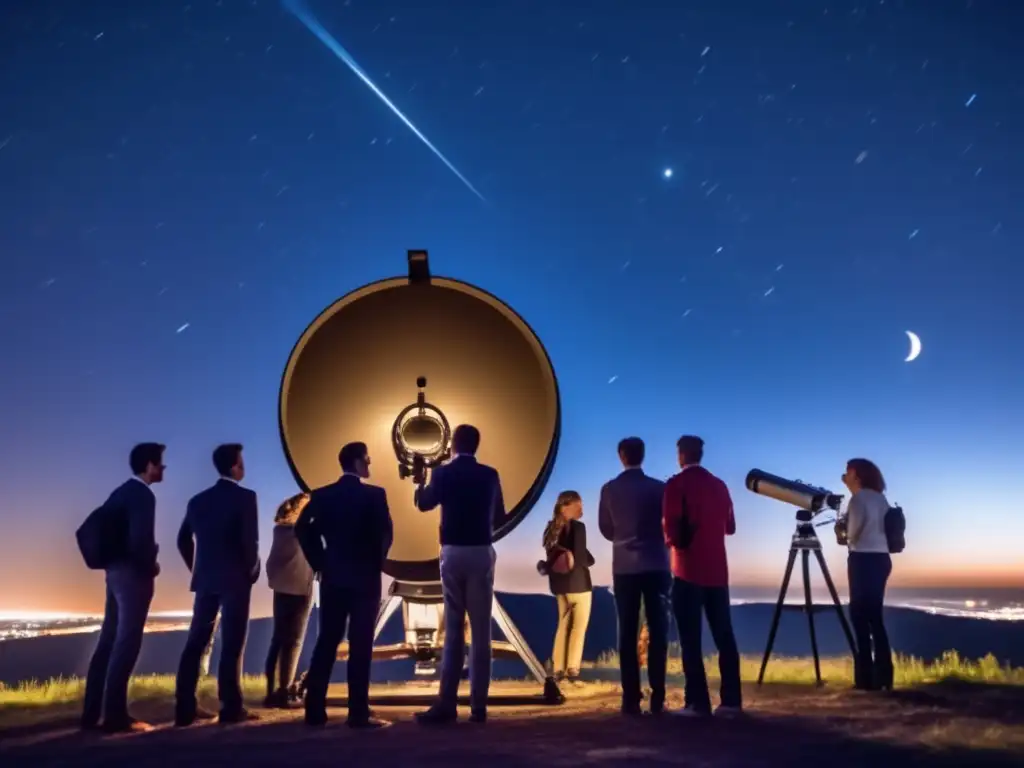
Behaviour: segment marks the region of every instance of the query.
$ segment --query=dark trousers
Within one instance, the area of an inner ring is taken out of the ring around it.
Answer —
[[[273,632],[266,662],[267,694],[271,695],[276,691],[287,691],[294,681],[308,621],[312,595],[297,595],[273,592]]]
[[[848,579],[850,594],[849,612],[856,641],[857,652],[855,659],[855,686],[859,688],[891,688],[893,684],[893,668],[892,653],[884,623],[883,609],[885,588],[892,569],[892,562],[889,553],[850,552],[848,559]]]
[[[704,712],[710,712],[711,705],[702,651],[703,616],[706,616],[711,634],[718,651],[721,681],[720,696],[723,707],[742,707],[740,675],[740,661],[731,620],[730,600],[728,587],[705,587],[674,577],[672,591],[672,605],[678,628],[685,681],[685,706]]]
[[[148,613],[154,592],[154,579],[141,577],[124,567],[108,570],[106,577],[106,596],[105,613],[97,644],[88,669],[82,719],[83,726],[91,727],[97,725],[104,714],[107,724],[116,725],[128,722],[127,702],[129,682],[140,652]]]
[[[180,659],[176,682],[176,707],[178,715],[186,718],[195,714],[197,706],[196,693],[202,658],[214,632],[220,611],[221,651],[217,673],[221,714],[235,715],[243,709],[241,682],[243,656],[247,635],[250,610],[251,588],[247,587],[222,594],[199,593],[195,595],[192,619],[186,643]]]
[[[654,571],[637,574],[618,574],[613,576],[613,587],[618,619],[618,645],[622,691],[622,706],[627,709],[638,708],[641,700],[640,675],[637,644],[639,635],[641,603],[646,617],[649,635],[648,658],[648,681],[652,690],[651,706],[657,710],[663,706],[665,697],[668,632],[668,607],[671,577],[667,571]]]
[[[306,715],[322,715],[326,708],[326,695],[337,654],[337,650],[347,631],[349,646],[347,673],[349,718],[355,720],[364,719],[369,716],[369,686],[375,623],[380,604],[379,579],[376,584],[358,589],[320,584],[319,632],[307,676]]]

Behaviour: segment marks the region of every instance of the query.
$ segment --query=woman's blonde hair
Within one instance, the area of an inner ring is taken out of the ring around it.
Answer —
[[[289,498],[278,507],[274,520],[275,524],[284,525],[294,525],[309,500],[309,494],[302,492]]]
[[[582,501],[580,494],[572,489],[560,493],[554,506],[553,515],[546,527],[543,536],[543,545],[545,549],[549,550],[556,546],[568,527],[570,521],[561,512],[562,508],[570,504]]]

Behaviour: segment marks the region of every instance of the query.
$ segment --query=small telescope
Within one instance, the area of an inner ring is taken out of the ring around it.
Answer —
[[[813,523],[815,517],[826,510],[839,511],[843,496],[823,488],[810,485],[798,480],[789,480],[754,468],[748,473],[745,483],[748,490],[797,507],[796,518],[796,530],[791,540],[790,550],[757,681],[761,685],[772,652],[780,620],[797,555],[801,555],[801,567],[804,590],[804,605],[799,607],[808,617],[811,644],[817,685],[822,685],[820,663],[813,614],[821,607],[813,603],[810,581],[810,553],[814,553],[829,591],[832,603],[851,650],[851,655],[855,654],[855,643],[851,629],[844,613],[815,529],[826,523]]]
[[[838,511],[840,507],[843,497],[824,488],[810,485],[798,480],[789,480],[754,468],[748,473],[745,483],[748,490],[817,514],[827,509]]]

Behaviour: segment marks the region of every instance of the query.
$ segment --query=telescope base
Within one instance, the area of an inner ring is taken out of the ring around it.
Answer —
[[[436,677],[442,660],[445,628],[443,594],[440,582],[419,583],[415,584],[395,581],[381,604],[377,617],[374,635],[375,642],[391,617],[401,607],[404,635],[404,641],[385,645],[374,645],[373,658],[377,660],[413,659],[416,663],[415,673],[417,677]],[[531,674],[543,687],[543,697],[547,704],[561,704],[566,700],[553,677],[548,674],[495,595],[492,602],[492,617],[505,639],[491,641],[492,658],[521,659]],[[348,642],[339,645],[337,660],[348,659]],[[467,650],[472,641],[468,620],[464,628]],[[468,670],[464,669],[463,676],[468,675]]]
[[[856,654],[854,638],[845,614],[839,600],[838,594],[821,550],[821,545],[816,535],[806,536],[799,534],[793,537],[779,596],[774,613],[757,681],[758,685],[762,684],[766,669],[773,647],[784,605],[797,554],[801,554],[801,561],[804,592],[804,605],[790,607],[806,613],[812,650],[817,686],[823,685],[820,669],[820,661],[814,621],[814,612],[829,609],[825,606],[816,606],[811,598],[809,556],[814,553],[830,594],[833,605],[849,645],[852,656]]]

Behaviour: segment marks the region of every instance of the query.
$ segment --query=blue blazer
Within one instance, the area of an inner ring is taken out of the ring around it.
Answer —
[[[429,484],[417,490],[414,497],[420,511],[429,511],[441,505],[440,541],[442,546],[486,546],[492,543],[493,529],[506,515],[499,475],[494,468],[480,463],[472,456],[458,456],[448,464],[432,469]]]
[[[309,565],[319,574],[323,585],[380,593],[382,566],[393,541],[393,526],[385,491],[380,487],[364,483],[355,475],[343,475],[337,482],[313,491],[295,526],[295,532]]]
[[[214,485],[190,499],[177,539],[178,549],[192,574],[191,587],[192,592],[207,594],[221,594],[250,589],[260,574],[257,497],[255,492],[222,477]]]

